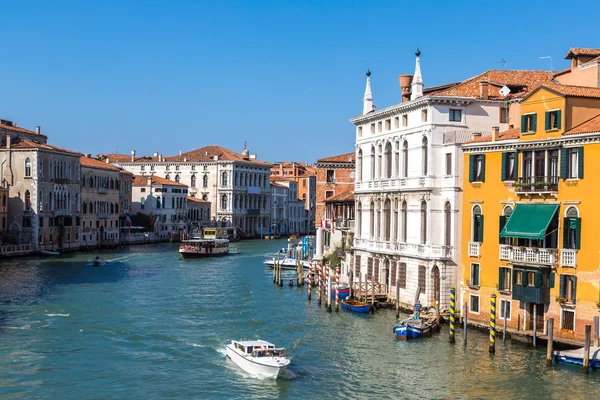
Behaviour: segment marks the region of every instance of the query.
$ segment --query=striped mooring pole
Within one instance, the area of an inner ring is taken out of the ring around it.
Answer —
[[[455,288],[453,285],[450,291],[450,318],[449,339],[450,343],[455,343]]]
[[[335,275],[336,281],[336,292],[335,307],[335,311],[338,312],[339,312],[339,278],[340,268],[338,265],[336,268],[336,277]]]
[[[308,295],[308,301],[311,301],[312,289],[312,262],[309,266],[308,273],[308,287],[307,291]]]
[[[496,323],[496,295],[494,292],[491,296],[490,313],[490,338],[489,353],[495,353],[495,341],[496,331],[495,327]]]

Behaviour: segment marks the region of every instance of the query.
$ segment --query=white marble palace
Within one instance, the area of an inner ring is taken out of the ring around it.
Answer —
[[[402,303],[413,304],[417,287],[421,289],[420,302],[425,305],[433,305],[436,298],[441,299],[443,309],[449,305],[447,293],[452,285],[457,283],[457,262],[460,258],[460,243],[461,223],[459,207],[462,201],[461,186],[463,170],[460,144],[470,139],[479,132],[490,132],[493,126],[504,130],[510,128],[512,111],[509,103],[516,100],[500,88],[508,87],[511,93],[522,93],[525,87],[549,78],[545,74],[531,75],[540,71],[518,71],[524,74],[499,74],[492,70],[462,82],[424,89],[420,65],[420,51],[416,52],[415,75],[399,75],[402,97],[401,103],[376,111],[373,105],[369,71],[367,77],[363,114],[351,119],[356,128],[356,153],[357,165],[355,189],[356,215],[354,274],[362,273],[362,278],[381,284],[394,298],[396,284],[400,285],[400,295]]]
[[[211,215],[215,218],[213,222],[223,226],[232,226],[240,228],[249,236],[255,236],[261,234],[261,229],[266,232],[271,222],[271,214],[270,163],[257,160],[255,155],[251,155],[245,145],[241,154],[219,146],[207,146],[171,157],[156,153],[152,156],[137,156],[134,149],[130,155],[116,154],[99,155],[104,161],[107,157],[110,163],[117,163],[125,169],[137,175],[154,175],[180,183],[186,184],[189,188],[189,195],[204,200],[211,202]]]

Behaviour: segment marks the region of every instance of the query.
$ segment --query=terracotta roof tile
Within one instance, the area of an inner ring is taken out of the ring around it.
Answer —
[[[355,156],[356,156],[354,152],[350,152],[352,153],[347,153],[335,156],[328,157],[319,159],[317,161],[318,163],[327,162],[339,162],[354,163],[355,161]]]
[[[600,133],[600,114],[580,124],[565,132],[564,135],[584,134],[589,133]]]
[[[150,176],[146,176],[134,175],[134,177],[132,185],[137,186],[147,186],[147,181],[150,177],[153,185],[163,185],[178,186],[187,187],[187,185],[173,181],[154,175]]]
[[[89,157],[83,156],[81,157],[80,158],[80,165],[83,167],[101,168],[104,169],[119,171],[122,169],[118,167],[108,163]]]
[[[554,76],[553,72],[532,70],[490,70],[466,80],[450,88],[434,92],[429,93],[430,96],[446,96],[467,97],[480,98],[480,82],[484,81],[488,83],[488,94],[490,100],[505,100],[519,98],[523,96],[526,92],[531,92],[545,82],[550,82]],[[511,89],[511,93],[505,97],[498,93],[504,84]]]
[[[210,204],[210,202],[206,200],[205,200],[190,196],[188,196],[187,199],[190,202],[205,204]]]
[[[19,127],[0,123],[0,129],[8,130],[16,132],[24,133],[33,134],[38,136],[47,137],[46,135],[38,134],[34,131],[33,131]]]
[[[336,202],[353,201],[354,199],[354,192],[350,190],[341,193],[332,197],[325,199],[325,202]]]
[[[579,86],[569,85],[563,85],[552,83],[547,83],[542,86],[552,90],[553,90],[566,96],[577,97],[596,98],[600,98],[600,88],[594,87]]]
[[[508,140],[513,139],[518,139],[520,136],[520,128],[514,128],[501,132],[499,132],[496,141]],[[491,132],[490,134],[483,136],[478,137],[469,141],[465,142],[466,144],[475,143],[488,142],[492,142],[492,137]]]
[[[570,49],[566,56],[565,55],[565,59],[570,59],[577,56],[590,56],[595,57],[600,56],[600,49],[586,48],[570,48]]]
[[[83,153],[73,151],[55,146],[47,144],[40,143],[28,140],[20,140],[15,143],[11,143],[11,149],[21,150],[34,149],[39,149],[57,151],[81,156]],[[6,149],[6,145],[0,147],[2,149]]]

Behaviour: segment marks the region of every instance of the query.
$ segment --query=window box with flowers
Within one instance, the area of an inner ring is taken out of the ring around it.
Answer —
[[[558,302],[560,306],[561,304],[561,306],[565,304],[567,300],[565,300],[567,299],[559,296],[557,296],[555,300],[556,300],[557,304]]]

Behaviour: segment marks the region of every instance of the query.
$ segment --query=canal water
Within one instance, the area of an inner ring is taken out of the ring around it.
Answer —
[[[344,398],[458,398],[579,399],[600,397],[600,370],[584,377],[579,368],[563,366],[545,368],[545,350],[514,343],[498,344],[496,356],[489,356],[486,334],[470,331],[467,346],[463,346],[460,330],[455,345],[448,344],[447,327],[433,337],[408,343],[395,340],[392,331],[395,321],[393,310],[382,310],[374,315],[356,315],[343,311],[330,313],[317,306],[316,298],[308,305],[305,291],[295,288],[273,286],[271,272],[261,263],[266,257],[285,245],[285,241],[250,241],[232,244],[232,254],[220,259],[180,260],[176,245],[138,246],[99,255],[111,261],[103,267],[95,267],[89,262],[96,254],[77,253],[56,259],[14,259],[0,263],[0,398],[75,399],[153,399],[172,398],[193,399],[282,398],[305,399]],[[241,371],[226,358],[224,348],[230,339],[249,339],[261,338],[285,347],[293,358],[290,373],[278,380],[255,378]]]

